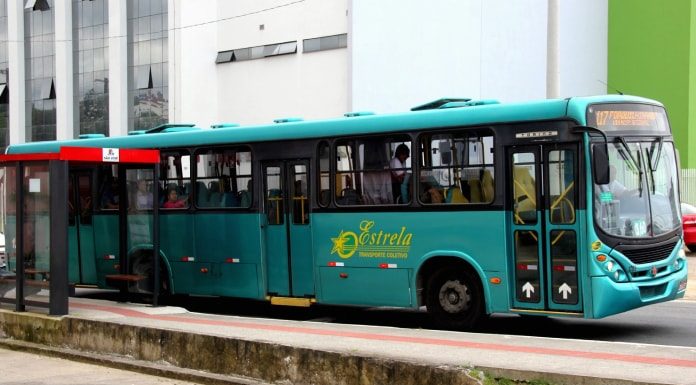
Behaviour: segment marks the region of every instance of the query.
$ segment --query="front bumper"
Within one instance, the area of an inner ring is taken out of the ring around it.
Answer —
[[[688,267],[685,263],[682,269],[667,276],[647,282],[630,282],[618,283],[605,276],[599,277],[592,277],[591,281],[592,299],[592,318],[601,318],[651,304],[682,298],[686,291],[685,283],[687,279]]]

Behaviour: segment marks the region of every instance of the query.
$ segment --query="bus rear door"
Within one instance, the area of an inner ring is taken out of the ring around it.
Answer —
[[[265,240],[267,275],[267,288],[269,295],[314,298],[314,282],[312,265],[312,246],[310,222],[309,160],[267,162],[263,163],[264,187]]]
[[[509,264],[512,272],[513,292],[513,308],[528,312],[549,312],[582,313],[582,288],[579,279],[578,249],[581,223],[578,219],[578,192],[577,179],[578,171],[577,145],[555,145],[514,146],[508,149],[508,171],[510,211],[508,218],[512,258]]]

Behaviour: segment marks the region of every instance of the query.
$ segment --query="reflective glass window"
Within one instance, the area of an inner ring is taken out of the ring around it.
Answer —
[[[168,75],[167,66],[168,60],[167,43],[167,0],[128,0],[127,4],[128,12],[128,24],[129,36],[128,43],[129,113],[129,131],[152,128],[168,121]]]

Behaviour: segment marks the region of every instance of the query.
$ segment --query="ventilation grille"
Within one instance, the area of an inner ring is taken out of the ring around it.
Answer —
[[[675,240],[657,246],[636,248],[617,247],[616,249],[622,253],[634,263],[637,264],[645,264],[663,260],[669,257],[674,250],[677,241]]]

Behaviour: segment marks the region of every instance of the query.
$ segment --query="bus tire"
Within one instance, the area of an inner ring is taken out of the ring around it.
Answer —
[[[142,252],[131,262],[131,269],[133,274],[146,276],[147,278],[138,284],[138,291],[145,293],[152,293],[154,288],[154,276],[152,266],[152,253]],[[169,283],[167,269],[161,261],[160,266],[160,297],[168,296],[170,292],[169,287]]]
[[[428,281],[426,300],[426,307],[435,325],[440,328],[454,330],[473,329],[484,313],[483,309],[484,299],[480,282],[477,276],[467,269],[450,269],[437,270]]]

